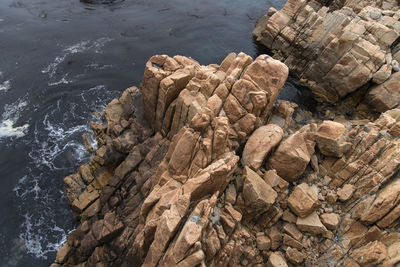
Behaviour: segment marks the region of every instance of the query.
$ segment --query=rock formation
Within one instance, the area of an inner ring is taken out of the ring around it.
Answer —
[[[265,16],[259,20],[253,34],[258,42],[272,50],[290,69],[303,83],[309,87],[317,98],[327,101],[336,102],[359,89],[364,87],[368,87],[364,102],[359,105],[358,109],[362,111],[371,108],[378,112],[383,112],[398,106],[400,102],[400,89],[395,85],[400,83],[399,69],[400,55],[400,12],[398,1],[392,0],[371,1],[367,0],[336,0],[332,1],[314,0],[288,0],[282,10],[271,8]]]
[[[379,264],[392,266],[400,261],[400,234],[399,230],[400,178],[397,173],[400,168],[400,110],[393,109],[382,114],[378,120],[365,124],[349,121],[344,122],[318,121],[305,125],[296,125],[290,120],[296,106],[286,101],[276,103],[277,97],[288,75],[288,67],[264,54],[254,59],[242,53],[237,55],[232,53],[219,65],[202,66],[192,59],[180,56],[171,57],[160,55],[152,57],[147,63],[140,89],[132,87],[108,105],[104,113],[107,125],[91,124],[100,145],[91,162],[80,167],[79,172],[65,178],[67,197],[80,222],[79,227],[67,237],[67,241],[59,251],[53,266],[293,266],[297,265],[328,266],[371,266]],[[141,94],[143,102],[143,119],[133,107]]]

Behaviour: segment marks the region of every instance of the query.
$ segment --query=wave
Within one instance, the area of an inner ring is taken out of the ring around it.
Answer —
[[[11,87],[11,81],[9,80],[8,80],[4,81],[4,82],[0,84],[0,91],[8,91]],[[0,76],[1,78],[1,74]]]
[[[27,104],[24,96],[23,98],[19,99],[13,104],[6,104],[4,107],[4,111],[2,115],[2,120],[0,123],[0,139],[7,137],[14,137],[19,138],[25,135],[28,129],[29,124],[25,124],[21,126],[14,126],[20,117],[22,111],[26,108]]]

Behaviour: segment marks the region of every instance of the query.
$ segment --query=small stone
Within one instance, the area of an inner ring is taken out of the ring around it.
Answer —
[[[306,258],[304,254],[303,254],[295,248],[289,247],[288,248],[286,251],[286,256],[289,260],[291,262],[298,265],[302,263],[305,259]]]
[[[318,188],[315,186],[310,186],[304,183],[298,185],[291,194],[288,199],[288,204],[291,210],[299,216],[302,217],[306,217],[320,206],[320,203],[318,199]]]
[[[259,236],[258,235],[256,240],[257,242],[257,248],[260,250],[269,250],[271,247],[271,240],[270,238],[266,236],[262,233],[263,234]]]
[[[315,135],[319,150],[321,151],[321,153],[327,156],[341,157],[345,153],[351,148],[351,143],[347,142],[348,132],[344,125],[340,123],[332,121],[323,121],[323,123],[319,126],[317,131]]]
[[[305,231],[314,234],[322,234],[326,232],[327,232],[327,230],[320,220],[318,215],[315,211],[308,216],[304,218],[298,217],[296,225],[301,231]]]
[[[332,230],[336,230],[339,224],[340,218],[338,214],[334,213],[324,213],[326,214],[322,214],[321,217],[322,222],[328,229]]]
[[[349,184],[345,184],[342,188],[337,191],[337,195],[339,196],[339,200],[343,202],[346,201],[351,198],[352,195],[355,189],[353,185]]]
[[[229,184],[225,192],[225,201],[233,205],[236,201],[236,195],[237,195],[235,187],[233,184]]]
[[[282,219],[285,221],[291,223],[296,223],[297,219],[297,217],[287,209],[283,212]]]
[[[267,267],[286,267],[288,266],[286,261],[284,257],[282,256],[280,252],[272,252],[270,256],[267,263]]]
[[[326,198],[327,202],[332,205],[333,204],[337,201],[337,197],[338,198],[336,193],[334,192],[329,192],[328,194],[327,192]]]

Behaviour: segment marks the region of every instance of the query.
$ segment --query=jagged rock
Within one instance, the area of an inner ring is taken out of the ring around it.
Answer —
[[[268,267],[286,267],[288,266],[285,259],[281,254],[280,252],[273,252],[269,257],[267,264]]]
[[[364,246],[358,249],[354,250],[352,254],[351,253],[351,257],[355,260],[362,266],[376,266],[383,262],[386,259],[387,255],[387,248],[383,243],[378,241],[373,241],[375,242],[371,242]]]
[[[276,170],[279,176],[290,182],[294,181],[305,171],[306,167],[310,161],[311,156],[314,152],[314,147],[315,143],[313,139],[314,139],[312,132],[315,131],[315,125],[307,125],[302,128],[294,134],[290,136],[286,139],[280,143],[280,144],[268,161],[268,165],[272,168]]]
[[[253,210],[257,212],[264,212],[268,210],[276,200],[277,194],[272,188],[272,187],[265,182],[258,174],[253,171],[248,167],[245,167],[244,172],[244,184],[243,193],[246,206]]]
[[[318,128],[316,134],[315,133],[316,138],[315,139],[319,149],[321,153],[327,156],[341,157],[345,153],[351,148],[351,143],[347,142],[348,133],[346,128],[341,124],[336,122],[330,121],[324,121]]]
[[[304,254],[301,253],[301,252],[294,248],[288,247],[288,249],[286,251],[286,256],[289,260],[291,262],[298,265],[304,262],[305,258],[306,258]]]
[[[298,217],[297,220],[296,224],[298,228],[302,231],[305,231],[314,234],[322,234],[326,232],[327,230],[320,220],[318,215],[315,211],[312,213],[304,218]]]
[[[372,88],[366,97],[368,101],[367,102],[374,107],[375,110],[379,112],[384,112],[393,108],[398,107],[400,98],[400,93],[398,87],[400,80],[400,71],[394,74],[385,82]]]
[[[318,199],[318,188],[314,186],[311,187],[304,183],[296,186],[294,190],[291,194],[288,199],[288,204],[292,211],[302,218],[306,217],[319,207],[320,203]]]
[[[339,224],[340,220],[340,218],[338,214],[332,213],[326,213],[321,215],[322,222],[328,229],[332,230],[336,230]]]
[[[393,97],[388,97],[387,91],[383,88],[391,71],[389,65],[391,60],[385,63],[387,52],[391,50],[392,46],[397,46],[396,41],[400,34],[400,25],[397,20],[399,8],[397,2],[388,0],[377,2],[363,0],[351,1],[315,1],[307,0],[303,1],[289,0],[281,10],[274,12],[270,12],[259,21],[254,29],[253,34],[259,42],[273,51],[277,51],[285,59],[285,63],[296,76],[308,86],[318,98],[332,102],[336,102],[350,93],[365,85],[372,79],[377,83],[383,83],[379,89],[372,89],[368,102],[376,110],[382,112],[394,107],[394,103],[399,104],[399,100],[394,91],[390,93]],[[396,60],[399,55],[392,52]]]
[[[268,251],[271,247],[271,239],[263,234],[258,236],[257,237],[257,248],[260,250],[266,250]]]
[[[241,160],[243,165],[251,167],[254,170],[258,170],[261,166],[266,156],[275,146],[279,144],[283,137],[283,130],[279,126],[272,124],[268,124],[270,125],[263,126],[254,131],[248,140],[243,151]]]
[[[346,201],[351,198],[352,195],[355,189],[353,185],[349,184],[345,184],[342,188],[337,191],[337,196],[338,196],[340,201]]]

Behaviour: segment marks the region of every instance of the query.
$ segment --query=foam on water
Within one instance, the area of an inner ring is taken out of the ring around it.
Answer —
[[[8,91],[11,87],[11,81],[9,80],[7,80],[1,83],[0,84],[0,91]],[[1,74],[0,76],[1,78]]]
[[[76,171],[77,167],[90,159],[91,155],[86,149],[81,138],[82,133],[86,133],[90,136],[91,140],[95,140],[88,121],[100,119],[94,113],[103,111],[108,102],[109,102],[121,92],[108,90],[103,84],[82,91],[80,94],[64,100],[60,99],[50,107],[41,120],[35,122],[33,126],[33,138],[26,141],[32,149],[28,154],[31,160],[24,176],[20,178],[14,189],[19,205],[19,213],[23,215],[23,223],[20,228],[19,239],[23,242],[26,252],[38,258],[45,259],[60,248],[65,241],[68,234],[74,230],[74,225],[65,221],[72,221],[72,216],[69,209],[63,209],[57,210],[61,203],[67,203],[63,190],[57,190],[53,188],[62,188],[63,177]],[[67,214],[59,214],[60,211]]]
[[[103,38],[100,38],[94,41],[82,41],[78,43],[64,49],[62,55],[56,57],[53,62],[43,69],[42,68],[42,73],[47,73],[49,76],[49,78],[54,78],[58,70],[58,66],[65,61],[65,59],[69,56],[73,54],[81,53],[90,51],[94,51],[96,53],[101,53],[103,48],[105,44],[113,40],[112,39],[107,37]]]
[[[21,126],[15,126],[15,124],[20,117],[21,112],[26,108],[27,104],[25,98],[18,99],[15,103],[11,104],[6,104],[4,107],[4,111],[2,115],[2,120],[0,123],[0,140],[6,137],[15,137],[19,138],[25,135],[28,129],[29,125],[25,124]]]

